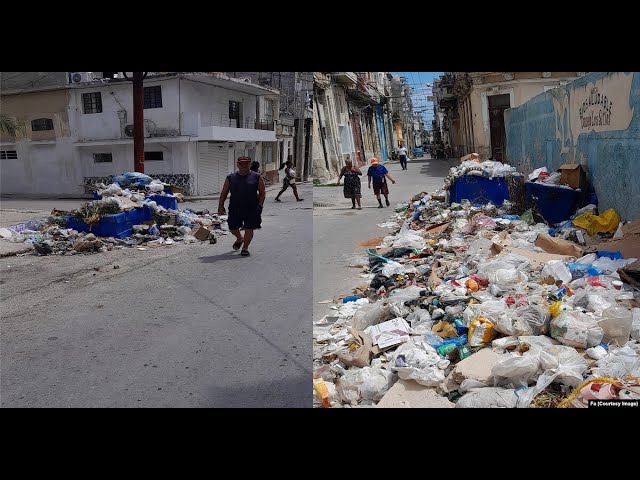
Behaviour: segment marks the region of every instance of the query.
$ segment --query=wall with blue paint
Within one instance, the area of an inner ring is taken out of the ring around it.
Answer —
[[[556,171],[563,163],[578,163],[587,166],[589,180],[595,188],[601,212],[609,208],[614,208],[624,220],[640,219],[640,72],[593,72],[564,86],[550,90],[535,97],[518,107],[505,111],[506,147],[506,161],[523,173],[529,173],[539,167],[546,166],[549,171]]]
[[[384,162],[388,161],[388,152],[386,140],[384,120],[382,109],[380,106],[376,106],[377,131],[378,133],[381,150],[382,161]]]

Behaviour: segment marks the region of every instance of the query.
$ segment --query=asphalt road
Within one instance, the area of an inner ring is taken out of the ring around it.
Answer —
[[[1,322],[0,403],[1,407],[312,407],[312,340],[311,335],[312,261],[312,187],[307,184],[298,187],[305,202],[295,202],[290,192],[283,194],[283,203],[274,203],[275,191],[268,192],[261,230],[256,232],[251,248],[252,256],[246,258],[231,250],[232,235],[224,237],[215,246],[208,243],[152,248],[146,250],[126,249],[90,255],[0,258],[2,318]],[[218,201],[200,201],[197,206],[215,211]]]
[[[416,158],[408,162],[408,169],[404,172],[396,161],[385,165],[396,182],[395,186],[389,182],[389,197],[391,206],[379,209],[372,189],[367,189],[366,166],[362,168],[362,210],[351,210],[351,199],[345,199],[343,195],[343,187],[314,187],[313,234],[314,259],[313,264],[314,298],[314,321],[318,320],[328,312],[327,305],[318,302],[334,299],[342,294],[349,295],[355,286],[368,284],[367,280],[360,277],[363,269],[348,267],[354,257],[366,256],[367,244],[377,245],[376,239],[380,240],[394,231],[376,226],[392,219],[395,207],[399,203],[409,201],[413,196],[422,191],[432,192],[441,188],[450,167],[458,164],[460,160],[433,160],[426,157]]]

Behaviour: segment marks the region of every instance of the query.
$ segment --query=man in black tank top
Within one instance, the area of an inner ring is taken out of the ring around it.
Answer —
[[[229,193],[231,194],[229,206],[228,225],[230,231],[237,238],[233,246],[234,251],[242,248],[241,255],[246,256],[250,255],[248,247],[253,238],[253,229],[260,228],[262,210],[266,195],[264,180],[258,173],[250,170],[251,159],[247,157],[239,157],[237,161],[238,171],[227,176],[219,200],[218,215],[225,215],[224,204]],[[244,228],[244,238],[240,232],[240,228]]]

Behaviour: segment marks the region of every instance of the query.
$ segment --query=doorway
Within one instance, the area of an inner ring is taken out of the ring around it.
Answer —
[[[492,95],[487,97],[488,102],[489,118],[490,131],[491,153],[493,159],[497,161],[503,162],[506,142],[506,135],[504,119],[504,111],[510,107],[510,94],[500,94],[498,95]]]

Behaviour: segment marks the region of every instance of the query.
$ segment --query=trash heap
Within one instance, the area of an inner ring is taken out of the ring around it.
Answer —
[[[219,216],[206,210],[194,211],[189,209],[181,210],[177,208],[178,200],[183,201],[180,193],[169,193],[173,187],[141,173],[129,172],[122,175],[114,176],[111,185],[97,184],[94,194],[95,200],[84,204],[78,209],[67,211],[54,209],[46,220],[36,220],[6,228],[0,228],[0,236],[7,240],[34,246],[32,254],[43,255],[55,254],[70,255],[81,253],[94,253],[129,247],[143,249],[180,243],[192,243],[209,240],[211,244],[217,242],[217,237],[227,233],[226,216]]]
[[[445,203],[445,192],[422,193],[396,208],[394,233],[384,238],[380,246],[367,250],[367,257],[353,259],[351,265],[365,268],[366,284],[354,288],[354,294],[338,299],[326,316],[314,324],[314,407],[376,406],[381,407],[586,407],[591,399],[640,399],[640,262],[630,254],[640,255],[640,221],[612,226],[593,212],[578,212],[569,223],[552,228],[531,211],[515,213],[512,201],[500,204]],[[586,246],[567,239],[578,237],[591,240]]]

